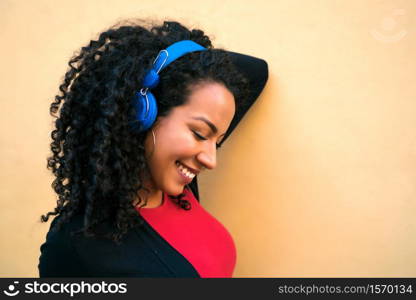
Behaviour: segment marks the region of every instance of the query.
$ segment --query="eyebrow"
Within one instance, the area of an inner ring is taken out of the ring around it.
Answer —
[[[193,119],[202,121],[206,123],[210,128],[213,133],[216,134],[218,132],[218,128],[210,121],[204,117],[200,116],[198,117],[193,117]],[[223,133],[221,136],[224,135]]]

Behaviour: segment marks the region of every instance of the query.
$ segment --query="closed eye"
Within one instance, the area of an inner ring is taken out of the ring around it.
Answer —
[[[199,134],[195,131],[192,130],[192,131],[198,140],[206,140],[208,139]],[[216,149],[220,148],[221,146],[220,144],[216,144]]]

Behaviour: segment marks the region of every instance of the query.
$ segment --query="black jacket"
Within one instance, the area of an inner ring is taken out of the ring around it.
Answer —
[[[59,216],[53,220],[45,242],[41,247],[41,255],[39,261],[39,277],[147,277],[151,278],[162,277],[200,277],[194,267],[177,251],[172,247],[147,223],[132,229],[123,237],[119,245],[106,238],[87,238],[82,235],[71,234],[82,227],[83,219],[81,215],[77,215],[69,222],[64,224],[61,230],[57,231],[54,226]],[[105,223],[99,229],[105,231],[110,225]]]

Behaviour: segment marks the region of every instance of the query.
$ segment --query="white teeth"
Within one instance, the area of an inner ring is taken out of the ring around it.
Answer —
[[[196,175],[189,171],[188,169],[178,162],[176,162],[176,164],[181,172],[183,174],[189,178],[191,179],[195,177]]]

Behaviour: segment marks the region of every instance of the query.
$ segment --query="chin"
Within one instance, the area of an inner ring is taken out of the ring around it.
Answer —
[[[180,185],[173,187],[164,189],[163,191],[167,194],[171,196],[177,196],[183,193],[184,187],[184,185]]]

